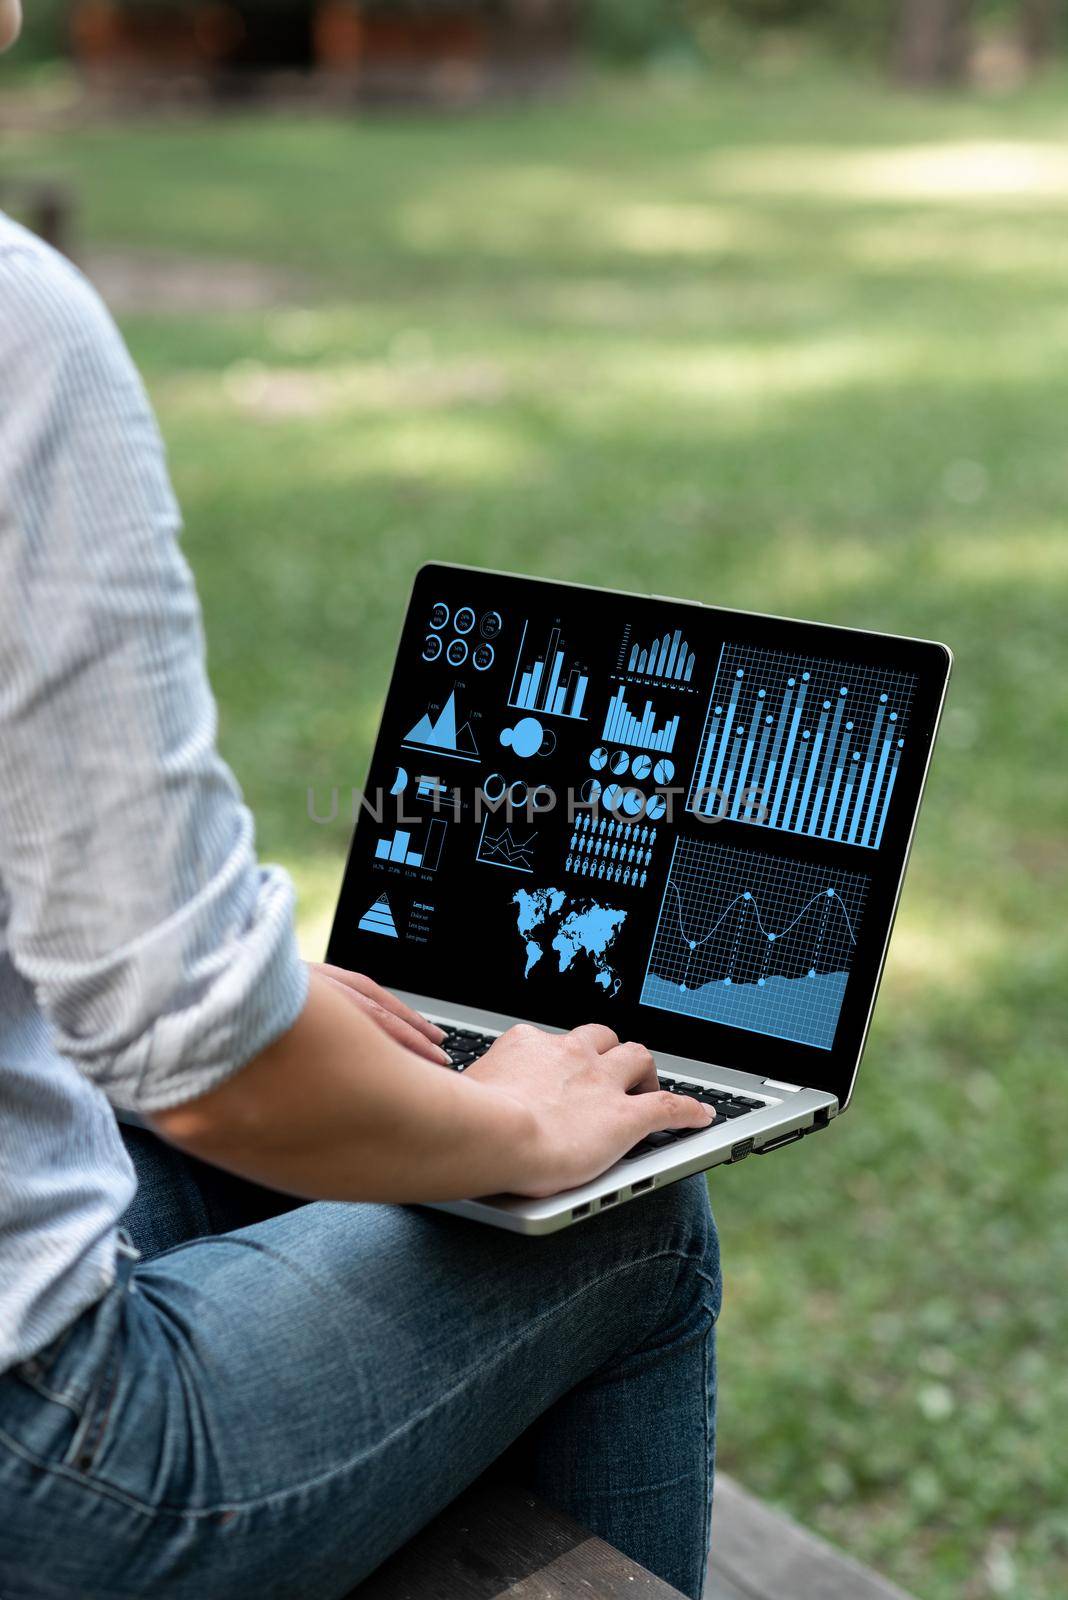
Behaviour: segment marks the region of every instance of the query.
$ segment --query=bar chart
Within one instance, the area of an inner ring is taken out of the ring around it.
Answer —
[[[686,807],[700,816],[736,821],[874,849],[880,846],[905,745],[913,677],[888,669],[809,658],[729,644],[722,649]]]
[[[869,881],[863,874],[839,872],[785,858],[701,841],[678,839],[675,846],[641,994],[642,1005],[827,1049],[832,1047],[853,957]]]
[[[375,859],[433,872],[439,865],[447,824],[443,819],[435,818],[428,823],[425,833],[420,829],[418,844],[413,844],[413,831],[399,828],[390,836],[383,836],[375,844]]]
[[[584,721],[583,706],[588,685],[588,674],[583,666],[569,662],[559,626],[555,625],[550,629],[544,650],[526,649],[529,624],[524,622],[508,703],[515,708]]]
[[[634,714],[627,701],[625,688],[621,685],[613,694],[609,703],[602,732],[603,739],[620,744],[667,753],[673,750],[679,722],[677,713],[657,728],[653,702],[647,699],[640,715]]]
[[[651,677],[669,683],[691,683],[696,659],[689,645],[682,635],[680,628],[645,642],[631,642],[629,624],[625,631],[618,664],[620,671]]]

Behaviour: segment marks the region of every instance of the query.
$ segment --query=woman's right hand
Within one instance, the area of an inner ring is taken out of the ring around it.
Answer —
[[[649,1133],[668,1129],[708,1127],[715,1115],[701,1101],[660,1090],[653,1057],[644,1045],[621,1041],[609,1027],[591,1023],[564,1034],[549,1033],[530,1025],[519,1025],[504,1033],[484,1056],[467,1069],[463,1078],[474,1080],[519,1103],[528,1114],[531,1135],[525,1149],[516,1151],[517,1171],[513,1192],[530,1197],[547,1197],[597,1177]]]

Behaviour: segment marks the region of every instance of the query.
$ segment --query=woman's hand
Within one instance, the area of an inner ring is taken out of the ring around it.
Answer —
[[[438,1065],[450,1065],[449,1057],[440,1046],[445,1034],[443,1030],[424,1018],[370,978],[332,965],[308,962],[309,967],[341,991],[375,1023],[404,1047]]]
[[[475,1080],[520,1103],[532,1118],[532,1137],[527,1150],[515,1153],[519,1169],[511,1192],[534,1197],[549,1196],[597,1177],[649,1133],[672,1128],[704,1128],[714,1120],[712,1110],[694,1099],[660,1090],[653,1057],[643,1045],[623,1042],[607,1027],[591,1023],[559,1036],[525,1024],[510,1029],[464,1073],[464,1080]]]

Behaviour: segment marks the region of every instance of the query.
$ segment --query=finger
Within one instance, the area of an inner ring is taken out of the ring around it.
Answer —
[[[392,1013],[436,1044],[446,1037],[444,1030],[427,1020],[389,991],[364,974],[355,973],[329,964],[321,964],[318,970],[341,986],[361,994]]]
[[[332,986],[345,992],[350,1002],[358,1006],[373,1022],[405,1048],[437,1065],[452,1065],[445,1051],[401,1017],[350,985],[342,984],[327,971],[323,971],[323,976]]]
[[[635,1109],[635,1125],[642,1134],[676,1128],[702,1128],[710,1126],[714,1119],[712,1108],[688,1096],[680,1096],[664,1090],[656,1093],[642,1094],[632,1097],[632,1103]]]
[[[442,1048],[428,1039],[405,1020],[367,998],[362,1001],[368,1012],[383,1030],[408,1050],[439,1066],[451,1066],[450,1058]]]
[[[654,1058],[645,1046],[632,1041],[619,1044],[602,1054],[601,1063],[618,1075],[622,1087],[628,1092],[643,1092],[658,1091],[659,1085]]]
[[[618,1035],[608,1027],[600,1024],[587,1024],[572,1029],[569,1037],[585,1046],[590,1047],[599,1055],[616,1048],[619,1044]]]

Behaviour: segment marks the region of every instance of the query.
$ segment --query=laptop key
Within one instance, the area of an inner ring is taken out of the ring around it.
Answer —
[[[635,1159],[641,1156],[662,1148],[674,1142],[674,1136],[672,1132],[665,1130],[648,1135],[621,1158],[627,1160]]]

